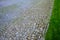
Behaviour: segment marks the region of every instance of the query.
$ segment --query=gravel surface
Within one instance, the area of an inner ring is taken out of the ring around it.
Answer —
[[[45,32],[46,33],[49,23],[48,25],[49,21],[50,18],[51,14],[51,13],[53,2],[53,0],[24,0],[26,1],[23,0],[19,1],[19,0],[15,2],[14,1],[14,0],[13,1],[11,0],[12,3],[11,4],[9,0],[9,3],[6,1],[3,3],[3,0],[0,4],[1,5],[0,10],[1,8],[0,13],[0,17],[1,15],[0,20],[0,40],[45,40],[44,37]],[[6,4],[4,4],[5,2]],[[8,3],[8,4],[7,4],[7,3]]]

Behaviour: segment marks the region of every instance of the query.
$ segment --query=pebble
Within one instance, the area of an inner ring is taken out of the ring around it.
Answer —
[[[36,35],[32,34],[32,38],[33,37]]]
[[[36,23],[33,24],[36,25]]]
[[[43,31],[43,28],[40,28],[40,31]]]
[[[39,30],[37,29],[34,30],[37,32],[39,32]]]

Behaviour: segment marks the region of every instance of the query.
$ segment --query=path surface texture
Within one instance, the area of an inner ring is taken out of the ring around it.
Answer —
[[[44,34],[45,34],[48,27],[49,21],[51,14],[52,7],[53,3],[53,0],[4,0],[6,1],[2,0],[0,2],[0,40],[44,40],[45,38],[44,39]]]

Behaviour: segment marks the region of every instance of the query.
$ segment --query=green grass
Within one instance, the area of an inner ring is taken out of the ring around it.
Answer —
[[[53,7],[51,19],[49,24],[50,24],[47,32],[45,38],[45,40],[60,40],[60,0],[54,0],[54,6]]]

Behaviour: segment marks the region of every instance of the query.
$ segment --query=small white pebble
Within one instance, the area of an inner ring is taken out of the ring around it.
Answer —
[[[42,27],[41,29],[40,27],[40,31],[43,31]]]
[[[36,35],[33,34],[32,36],[34,37]]]
[[[16,34],[17,38],[19,35],[17,31]]]
[[[24,22],[23,25],[24,26],[25,26]]]
[[[9,39],[12,40],[12,38]]]
[[[18,34],[18,32],[15,33]]]
[[[5,33],[7,33],[6,31]]]
[[[27,38],[30,39],[30,37]]]
[[[33,24],[36,25],[36,23]]]
[[[35,31],[39,32],[39,30],[37,28]]]
[[[34,16],[30,16],[33,18],[34,18]]]
[[[41,37],[40,35],[39,38]]]
[[[33,40],[32,38],[31,40]]]
[[[19,35],[22,36],[22,34]]]

